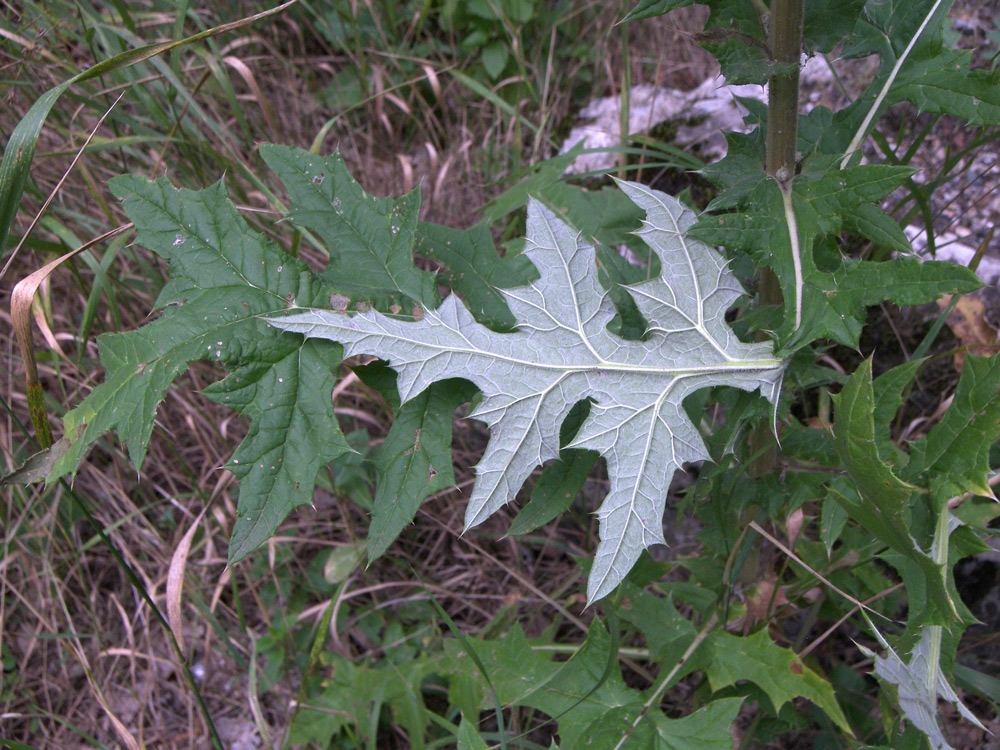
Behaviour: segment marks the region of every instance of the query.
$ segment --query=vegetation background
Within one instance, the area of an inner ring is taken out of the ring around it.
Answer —
[[[589,512],[604,491],[595,475],[569,514],[525,537],[504,537],[513,514],[503,514],[461,537],[463,497],[485,438],[475,424],[455,420],[456,489],[434,495],[390,552],[367,568],[361,563],[374,473],[363,457],[386,433],[390,411],[380,396],[350,376],[343,380],[339,416],[360,456],[332,467],[315,498],[315,510],[295,512],[265,549],[229,569],[225,555],[235,506],[232,476],[220,468],[247,429],[243,420],[198,394],[218,373],[199,362],[166,397],[141,480],[113,438],[98,444],[72,486],[5,487],[0,555],[0,737],[42,748],[105,747],[185,748],[211,746],[199,699],[175,664],[170,637],[178,637],[192,658],[198,688],[225,747],[246,748],[284,740],[321,743],[322,731],[288,734],[313,673],[329,668],[323,649],[356,666],[355,680],[382,658],[399,665],[436,650],[451,625],[462,632],[497,636],[518,621],[529,636],[582,640],[594,611],[585,610],[578,557],[592,549],[596,528]],[[337,148],[368,193],[397,195],[423,185],[422,219],[465,228],[534,165],[551,156],[586,102],[646,83],[690,90],[715,73],[715,62],[692,39],[706,17],[698,6],[637,24],[615,26],[631,3],[427,0],[422,3],[303,0],[277,16],[72,86],[48,117],[9,246],[27,238],[3,277],[4,289],[59,256],[126,222],[106,188],[108,178],[125,172],[168,177],[176,184],[199,189],[224,177],[231,196],[260,231],[273,235],[284,196],[255,151],[261,141],[288,144],[326,154]],[[254,3],[24,1],[0,10],[1,131],[5,137],[43,92],[103,60],[146,43],[178,39],[258,12]],[[57,417],[99,382],[95,338],[100,332],[132,329],[143,322],[166,276],[160,262],[121,234],[65,262],[40,285],[32,312],[47,409]],[[7,471],[34,452],[20,360],[12,337],[4,337],[1,442]],[[334,747],[409,747],[399,714],[366,704],[353,717],[359,729]],[[965,44],[994,55],[996,3],[966,2],[952,11]],[[643,142],[664,166],[649,167],[644,178],[672,192],[699,184],[666,140]],[[750,714],[737,725],[749,747],[814,747],[810,729],[769,734]],[[951,736],[961,748],[986,747],[986,736],[967,726]],[[493,225],[498,243],[521,234],[521,216]],[[625,661],[629,684],[648,685],[642,661]],[[697,541],[672,546],[671,556],[696,555]],[[982,717],[992,715],[989,700],[969,698]],[[512,726],[533,727],[533,717],[513,715]],[[929,415],[939,406],[932,396],[921,407]],[[531,740],[547,746],[544,725]]]

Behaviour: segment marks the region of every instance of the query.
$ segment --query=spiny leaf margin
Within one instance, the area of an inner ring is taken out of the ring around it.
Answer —
[[[598,512],[601,538],[588,585],[589,602],[608,594],[622,581],[646,547],[664,542],[661,521],[670,480],[682,463],[710,458],[700,435],[682,408],[684,397],[701,388],[724,384],[761,393],[775,402],[786,363],[774,357],[770,343],[741,343],[723,319],[726,311],[744,292],[717,250],[684,235],[696,217],[677,200],[638,183],[620,182],[621,189],[647,213],[639,236],[659,255],[662,277],[625,288],[650,324],[645,341],[626,341],[607,330],[616,310],[597,278],[594,248],[536,200],[529,201],[526,255],[541,274],[531,285],[501,291],[520,326],[514,333],[497,333],[477,323],[455,294],[417,322],[402,321],[372,310],[357,314],[316,309],[293,310],[291,315],[268,319],[277,328],[341,342],[347,355],[370,354],[386,360],[397,372],[400,401],[407,402],[438,380],[460,376],[473,382],[485,396],[471,416],[487,423],[492,430],[467,509],[466,528],[478,525],[513,498],[535,467],[558,456],[560,425],[577,401],[593,399],[592,409],[570,448],[593,449],[605,456],[612,488]]]

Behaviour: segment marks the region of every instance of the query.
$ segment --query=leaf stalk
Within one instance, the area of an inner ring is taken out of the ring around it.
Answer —
[[[795,330],[799,329],[802,323],[803,289],[804,285],[802,267],[800,241],[796,216],[793,205],[791,184],[780,184],[785,216],[788,231],[794,271],[795,293]]]

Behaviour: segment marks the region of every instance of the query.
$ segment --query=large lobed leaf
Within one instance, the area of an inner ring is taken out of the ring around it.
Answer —
[[[401,402],[409,402],[437,381],[457,377],[472,381],[483,393],[483,400],[471,415],[491,426],[492,436],[480,464],[466,516],[466,527],[476,526],[512,499],[535,466],[558,457],[560,426],[576,403],[590,398],[593,406],[569,447],[596,450],[606,458],[611,489],[600,509],[600,541],[587,589],[590,602],[615,589],[646,547],[663,542],[662,518],[669,481],[684,462],[710,458],[700,435],[681,407],[685,396],[699,389],[723,384],[761,392],[774,402],[785,366],[766,344],[741,343],[723,319],[728,308],[743,292],[723,258],[709,246],[684,236],[696,217],[675,199],[635,183],[622,183],[623,192],[647,213],[640,235],[659,257],[662,277],[625,288],[649,324],[645,341],[628,341],[607,330],[616,311],[597,277],[594,248],[536,201],[529,204],[526,256],[539,271],[538,281],[502,293],[519,326],[514,333],[497,333],[478,323],[454,294],[437,309],[425,311],[420,321],[408,322],[372,310],[359,314],[307,308],[269,321],[278,328],[340,342],[348,355],[371,354],[388,361],[397,372]]]
[[[968,492],[987,497],[995,497],[988,481],[990,448],[1000,436],[1000,354],[988,358],[969,355],[966,360],[951,404],[941,421],[932,428],[926,437],[911,444],[911,459],[905,470],[904,478],[911,480],[921,475],[930,475],[928,483],[938,503],[946,502],[949,497]]]
[[[877,53],[880,58],[879,72],[855,105],[863,110],[871,105],[875,94],[885,83],[892,69],[899,64],[898,73],[887,95],[879,105],[880,110],[902,101],[909,101],[923,112],[957,115],[971,126],[994,126],[1000,123],[1000,74],[997,70],[971,69],[972,49],[953,49],[949,33],[951,0],[868,0],[864,13],[859,17],[852,36],[846,40],[842,57],[860,57]]]
[[[764,629],[748,637],[738,637],[726,632],[714,633],[711,637],[712,658],[706,671],[706,675],[713,690],[717,691],[743,680],[749,680],[761,687],[778,711],[786,703],[800,696],[807,698],[821,708],[842,729],[850,735],[851,728],[838,703],[832,685],[803,663],[791,649],[782,648],[773,642]]]
[[[328,293],[303,262],[282,252],[273,242],[251,230],[229,201],[221,183],[202,191],[177,190],[164,178],[153,181],[127,175],[113,180],[111,186],[138,229],[137,241],[170,261],[171,280],[156,301],[163,315],[137,331],[100,336],[98,342],[106,379],[63,422],[70,447],[55,463],[48,481],[76,470],[90,445],[108,430],[117,429],[137,469],[143,461],[158,406],[171,382],[195,360],[217,361],[231,371],[228,377],[210,387],[206,395],[250,417],[249,433],[226,466],[242,481],[230,550],[230,561],[239,560],[274,534],[279,522],[296,506],[311,503],[315,477],[322,466],[350,450],[338,426],[330,397],[340,351],[321,342],[305,347],[294,337],[271,330],[262,320],[285,309],[290,298],[319,305]]]
[[[269,144],[260,148],[261,157],[280,177],[289,195],[290,205],[286,218],[296,226],[315,233],[330,253],[330,261],[322,275],[327,282],[353,299],[387,307],[391,304],[406,305],[409,300],[428,306],[439,302],[434,274],[417,269],[413,261],[413,247],[417,230],[420,201],[419,189],[397,199],[369,196],[351,175],[338,153],[323,157],[296,148]]]
[[[287,219],[329,256],[329,265],[318,275],[250,228],[230,203],[221,184],[200,191],[178,190],[166,181],[123,176],[111,184],[138,230],[137,241],[169,261],[171,279],[156,303],[162,315],[138,331],[101,336],[98,341],[106,378],[65,421],[65,437],[43,457],[44,468],[34,474],[52,479],[76,471],[91,444],[107,431],[116,429],[137,469],[143,462],[157,410],[171,382],[195,360],[215,361],[231,374],[207,388],[204,395],[249,417],[249,434],[225,465],[241,480],[240,498],[229,557],[234,563],[269,538],[293,507],[310,503],[317,470],[349,450],[336,423],[330,398],[341,350],[324,342],[309,342],[266,325],[261,318],[284,311],[292,300],[310,306],[370,306],[385,311],[437,306],[439,283],[460,293],[479,322],[509,330],[515,322],[498,287],[525,285],[536,271],[520,254],[497,255],[485,225],[459,231],[417,221],[419,193],[397,199],[369,197],[347,171],[338,154],[323,157],[289,147],[266,145],[260,153],[285,184],[291,204]],[[450,438],[454,409],[472,395],[467,381],[441,382],[400,406],[393,371],[384,369],[381,385],[370,367],[365,381],[386,395],[393,409],[393,426],[372,462],[379,475],[368,542],[370,558],[380,555],[413,518],[425,497],[453,485]],[[519,525],[522,531],[547,521],[575,496],[595,458],[592,452],[568,451],[564,462],[555,462],[544,471],[533,512]],[[443,264],[438,274],[419,270],[414,263],[414,251]]]
[[[230,546],[230,562],[236,562],[269,538],[293,508],[311,503],[316,474],[325,465],[350,450],[336,422],[331,397],[341,350],[325,341],[303,344],[300,337],[276,331],[262,319],[285,310],[292,300],[307,305],[356,303],[390,309],[411,309],[414,303],[436,307],[438,281],[459,288],[471,305],[492,325],[508,314],[492,284],[513,285],[527,263],[498,257],[482,227],[466,232],[418,224],[419,193],[396,199],[367,196],[336,154],[324,157],[284,146],[262,146],[261,154],[285,184],[292,205],[288,218],[329,253],[330,263],[320,275],[250,228],[229,201],[221,183],[200,191],[178,190],[164,179],[153,181],[127,176],[114,179],[112,187],[138,231],[137,242],[168,260],[171,279],[157,301],[161,316],[137,331],[101,336],[98,342],[106,379],[67,418],[59,451],[47,455],[49,481],[76,471],[90,445],[108,430],[117,430],[137,470],[142,464],[158,407],[172,381],[197,359],[220,363],[230,375],[207,388],[204,395],[250,418],[248,435],[225,465],[241,480],[239,503]],[[409,522],[426,496],[453,485],[450,442],[452,416],[457,405],[470,397],[468,383],[438,383],[422,397],[394,407],[395,422],[373,464],[381,476],[373,509],[370,555],[379,555]],[[413,254],[415,245],[428,247],[439,242],[443,277],[416,269]],[[479,273],[463,275],[471,263]]]

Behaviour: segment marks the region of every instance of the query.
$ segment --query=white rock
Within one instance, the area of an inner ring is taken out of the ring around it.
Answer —
[[[675,145],[686,148],[699,147],[701,157],[711,162],[726,155],[725,131],[746,132],[750,130],[743,122],[745,111],[733,97],[752,98],[766,103],[767,87],[757,85],[728,85],[722,76],[708,78],[694,90],[688,91],[642,84],[633,87],[629,93],[629,135],[647,132],[654,126],[666,121],[677,120],[683,121],[678,130]],[[572,130],[560,149],[560,155],[581,144],[588,149],[605,149],[620,146],[621,96],[611,96],[592,101],[581,110],[579,117],[583,122]],[[567,174],[614,169],[617,163],[617,154],[609,152],[595,152],[582,155],[567,169]],[[825,60],[817,55],[804,60],[801,76],[804,81],[820,86],[834,85],[833,73]],[[806,101],[806,110],[812,106]]]
[[[766,100],[766,88],[759,86],[727,86],[723,77],[708,78],[696,89],[688,91],[642,84],[633,87],[629,94],[629,135],[646,132],[662,122],[674,120],[698,120],[696,124],[686,124],[679,127],[676,144],[683,147],[701,145],[703,156],[710,159],[721,158],[727,151],[723,131],[732,130],[743,132],[748,130],[741,119],[745,113],[734,99],[734,95]],[[561,154],[580,144],[589,149],[608,149],[620,146],[621,96],[611,96],[592,101],[580,111],[580,117],[584,122],[572,130],[560,149]],[[568,174],[613,169],[617,162],[617,154],[606,151],[580,155],[568,169]]]

